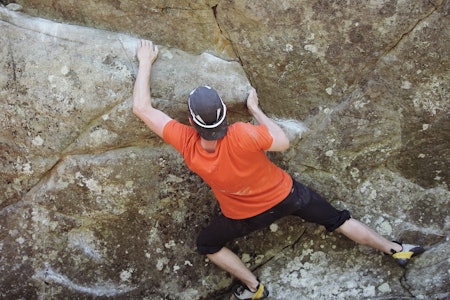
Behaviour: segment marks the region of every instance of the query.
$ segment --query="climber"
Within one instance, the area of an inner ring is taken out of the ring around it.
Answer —
[[[137,55],[139,66],[133,94],[133,112],[153,131],[180,152],[189,168],[200,176],[211,188],[220,205],[221,211],[199,235],[197,239],[198,252],[205,255],[216,265],[240,280],[242,284],[232,289],[236,299],[262,299],[268,297],[269,291],[232,251],[227,248],[226,244],[236,238],[247,235],[256,230],[267,226],[284,216],[293,215],[298,216],[307,221],[323,225],[328,232],[336,231],[346,236],[357,243],[369,246],[390,255],[402,266],[406,266],[411,257],[424,252],[424,248],[420,246],[389,241],[362,223],[352,218],[348,210],[338,210],[315,192],[297,181],[267,158],[264,151],[283,151],[289,148],[289,141],[282,129],[259,108],[257,94],[254,88],[250,90],[247,100],[247,109],[259,125],[240,122],[228,125],[226,115],[226,106],[215,90],[208,86],[197,87],[188,95],[188,105],[191,126],[182,124],[152,106],[150,91],[150,78],[151,68],[158,55],[158,49],[151,41],[141,40],[138,44]]]

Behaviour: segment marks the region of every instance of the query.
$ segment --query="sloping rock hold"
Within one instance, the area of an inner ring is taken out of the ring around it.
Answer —
[[[195,253],[194,243],[197,232],[217,210],[211,193],[198,178],[185,168],[180,157],[152,134],[131,113],[130,101],[133,81],[137,69],[134,52],[137,39],[131,36],[32,18],[0,8],[1,45],[0,109],[2,162],[0,241],[1,256],[0,295],[4,298],[64,298],[223,299],[229,296],[230,278]],[[423,243],[428,250],[405,270],[398,268],[390,258],[341,238],[336,234],[327,234],[317,227],[290,217],[230,245],[269,286],[274,299],[347,299],[390,298],[445,299],[449,297],[449,263],[448,168],[448,87],[441,84],[448,81],[448,39],[437,39],[448,27],[448,2],[441,1],[428,10],[418,9],[420,17],[427,16],[365,74],[362,81],[336,103],[325,101],[304,120],[310,129],[300,141],[296,135],[302,131],[298,121],[305,111],[289,100],[289,114],[275,102],[264,101],[264,108],[287,119],[278,120],[289,130],[293,146],[287,153],[272,156],[296,177],[315,187],[341,207],[349,208],[353,214],[386,236]],[[232,120],[248,119],[243,102],[250,85],[240,64],[222,60],[209,54],[194,55],[161,46],[160,57],[153,68],[152,93],[158,106],[179,120],[186,121],[186,94],[198,84],[210,84],[217,88],[230,108]],[[411,171],[416,163],[428,171],[416,175]],[[244,5],[244,1],[229,1],[223,5]],[[219,4],[216,15],[226,16],[221,9]],[[256,62],[246,62],[247,68],[254,68]],[[239,55],[250,55],[243,47]],[[240,11],[247,11],[251,6],[245,4]],[[427,165],[416,158],[427,158]]]
[[[420,23],[436,11],[442,11],[444,19],[448,0],[422,1],[374,1],[370,2],[323,0],[288,0],[267,2],[246,0],[226,1],[211,0],[189,1],[136,1],[132,3],[123,1],[87,1],[80,5],[70,0],[61,0],[56,3],[51,0],[16,0],[28,14],[44,17],[50,19],[115,31],[128,32],[154,39],[157,43],[197,53],[208,51],[227,59],[239,59],[244,65],[252,81],[257,84],[262,96],[276,115],[288,115],[295,118],[304,118],[310,110],[320,105],[336,104],[360,83],[377,63]],[[445,44],[445,32],[430,32],[429,39]],[[449,50],[442,48],[442,53]],[[413,82],[407,77],[405,81]]]
[[[133,33],[142,37],[151,38],[157,43],[195,53],[212,52],[221,57],[229,59],[236,59],[232,46],[222,33],[216,20],[215,13],[217,5],[219,1],[213,0],[187,1],[183,0],[167,1],[111,1],[107,0],[93,1],[86,1],[81,4],[64,0],[56,2],[49,0],[21,0],[17,1],[5,0],[0,3],[20,4],[24,12],[30,15],[37,16],[56,21],[119,32]]]

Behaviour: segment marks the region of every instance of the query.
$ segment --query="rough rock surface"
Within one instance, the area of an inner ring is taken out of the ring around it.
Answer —
[[[450,125],[450,34],[449,1],[263,1],[133,1],[88,1],[82,5],[71,1],[30,0],[0,8],[0,125],[1,172],[0,189],[0,297],[7,299],[67,298],[166,299],[228,299],[232,279],[195,252],[196,233],[218,209],[210,190],[184,166],[179,155],[154,135],[131,112],[131,94],[137,67],[134,53],[138,36],[150,38],[160,44],[160,56],[153,68],[152,93],[157,106],[180,121],[187,122],[186,95],[196,85],[209,84],[217,88],[229,107],[231,120],[250,120],[243,104],[251,82],[257,87],[264,110],[284,127],[291,139],[291,150],[269,156],[296,177],[389,238],[422,243],[428,250],[405,269],[397,267],[391,258],[295,218],[287,218],[230,245],[270,288],[272,299],[446,299],[450,297],[449,207]],[[53,20],[30,17],[26,14],[45,17]]]

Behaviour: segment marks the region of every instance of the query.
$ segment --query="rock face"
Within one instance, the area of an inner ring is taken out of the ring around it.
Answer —
[[[231,120],[251,121],[244,104],[250,85],[256,86],[263,109],[285,129],[291,139],[290,151],[268,155],[296,178],[313,187],[339,207],[350,209],[353,215],[387,237],[425,245],[427,251],[402,270],[390,258],[313,225],[291,217],[230,245],[269,287],[273,299],[361,299],[387,298],[446,299],[450,297],[449,209],[450,131],[450,34],[449,1],[261,1],[118,1],[87,1],[81,5],[72,1],[28,0],[0,7],[0,122],[1,126],[0,235],[0,296],[6,299],[70,298],[165,299],[228,299],[232,279],[195,252],[196,234],[219,209],[208,187],[185,167],[180,156],[146,128],[131,112],[131,95],[137,68],[135,53],[137,37],[150,38],[160,45],[160,54],[152,71],[152,94],[156,105],[174,118],[187,123],[186,94],[195,87],[206,83],[215,87],[227,103]]]

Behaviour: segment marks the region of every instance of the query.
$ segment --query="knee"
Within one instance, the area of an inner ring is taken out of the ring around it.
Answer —
[[[204,241],[204,240],[201,234],[197,237],[196,243],[197,251],[197,252],[204,255],[208,254],[207,251]]]
[[[205,235],[201,234],[197,237],[196,244],[197,250],[200,254],[204,255],[213,254],[219,252],[223,245],[220,245],[216,243],[211,242]]]
[[[327,226],[325,226],[327,231],[330,232],[332,232],[336,230],[337,232],[342,233],[343,228],[344,226],[342,225],[349,223],[348,220],[351,220],[351,215],[349,211],[347,210],[341,210],[338,215],[333,222]]]

